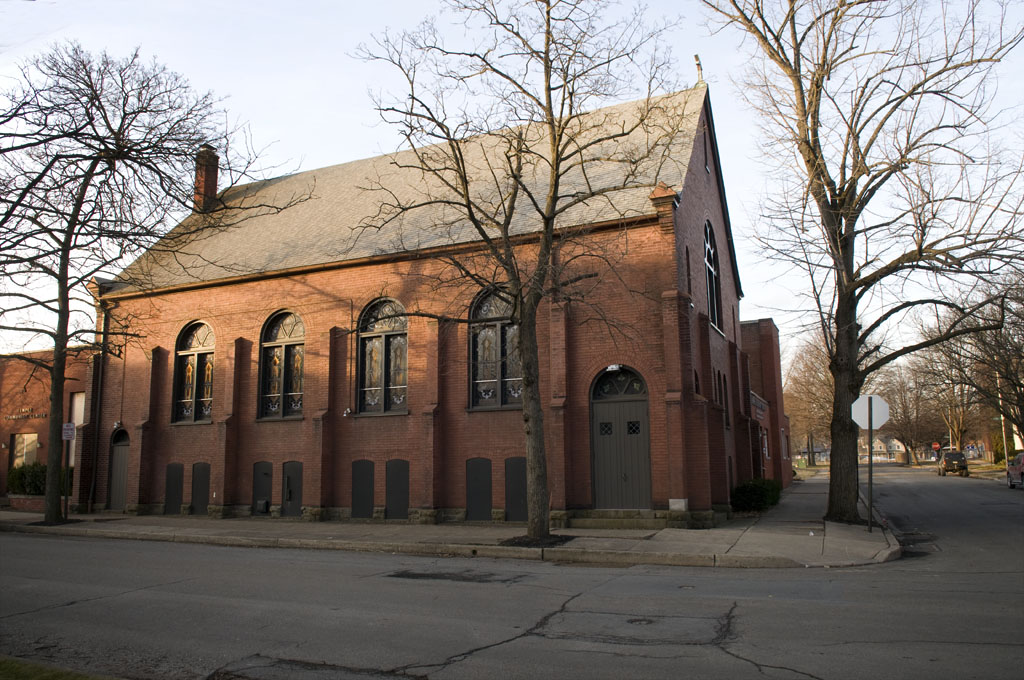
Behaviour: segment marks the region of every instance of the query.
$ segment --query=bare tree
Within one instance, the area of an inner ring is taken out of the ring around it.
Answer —
[[[931,442],[939,440],[945,427],[936,404],[937,395],[925,372],[922,359],[915,357],[887,366],[879,375],[880,392],[889,405],[890,413],[889,420],[881,430],[890,435],[903,445],[907,453],[907,463],[917,464]]]
[[[1014,276],[995,281],[983,290],[984,297],[1002,296],[1003,306],[987,315],[983,312],[964,321],[965,325],[976,328],[992,326],[1001,320],[1000,328],[981,331],[937,345],[933,352],[933,365],[942,368],[941,377],[953,388],[964,394],[971,394],[977,402],[984,403],[1014,428],[1019,436],[1024,437],[1024,277]]]
[[[226,208],[215,198],[218,161],[232,185],[249,174],[255,159],[245,143],[240,154],[234,143],[241,131],[228,125],[226,115],[212,95],[195,93],[184,78],[155,63],[145,63],[137,52],[124,59],[92,54],[69,42],[31,59],[22,66],[18,83],[0,97],[0,332],[19,335],[28,346],[44,338],[53,356],[15,355],[49,372],[50,392],[47,465],[46,522],[60,520],[59,483],[65,369],[69,354],[94,348],[96,325],[88,282],[112,276],[146,249],[151,248],[181,219],[191,214],[161,246],[179,252],[211,230],[227,228],[256,206]],[[205,180],[213,184],[202,196],[196,193],[197,152],[206,145],[199,157],[212,166]]]
[[[423,189],[412,200],[394,191],[383,178],[374,184],[383,196],[381,213],[367,224],[376,229],[405,220],[416,228],[402,231],[407,249],[424,243],[447,244],[477,242],[479,246],[442,256],[447,269],[442,281],[495,292],[503,301],[503,312],[517,328],[522,377],[522,414],[527,462],[528,536],[541,540],[549,534],[549,500],[539,375],[537,313],[544,299],[582,299],[597,273],[581,265],[588,260],[609,263],[609,255],[581,245],[596,206],[626,218],[637,206],[620,203],[622,191],[655,186],[685,115],[685,97],[652,96],[667,89],[670,62],[657,46],[664,28],[647,28],[639,10],[618,20],[606,20],[610,3],[587,0],[448,0],[445,4],[469,36],[482,36],[471,44],[447,44],[431,21],[413,33],[381,36],[363,55],[395,66],[407,83],[407,93],[392,100],[377,100],[383,120],[398,126],[411,151],[394,157],[399,170],[415,174]],[[637,99],[641,101],[610,113],[592,112],[596,107]]]
[[[850,408],[870,374],[909,353],[979,329],[961,323],[985,306],[958,303],[958,291],[974,280],[1021,267],[1021,154],[1003,139],[1001,148],[989,138],[1000,112],[993,110],[994,66],[1023,41],[1024,30],[1006,15],[1006,3],[977,0],[962,2],[902,0],[702,0],[716,22],[740,29],[755,47],[743,93],[764,118],[766,157],[776,165],[777,186],[764,215],[763,241],[773,255],[805,273],[834,382],[831,425],[832,455],[827,519],[858,523],[857,430]],[[929,338],[907,338],[900,327],[946,309],[948,325]]]
[[[831,375],[828,370],[828,355],[816,336],[807,338],[800,343],[787,371],[784,390],[784,400],[790,420],[793,437],[797,441],[806,441],[809,449],[809,463],[813,464],[814,456],[811,450],[815,442],[825,445],[829,443],[829,428],[833,388]]]

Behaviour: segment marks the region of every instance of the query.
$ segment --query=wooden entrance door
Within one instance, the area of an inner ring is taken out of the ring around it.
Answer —
[[[651,484],[648,404],[645,384],[638,374],[624,367],[609,367],[595,382],[591,400],[591,435],[593,462],[592,467],[594,507],[609,509],[649,509],[651,505]]]

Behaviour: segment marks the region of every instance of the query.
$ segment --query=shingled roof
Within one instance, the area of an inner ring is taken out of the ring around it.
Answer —
[[[252,275],[328,265],[377,256],[394,256],[426,249],[476,241],[481,238],[458,210],[435,200],[445,192],[441,182],[416,168],[421,157],[444,155],[446,146],[407,150],[235,187],[222,193],[219,200],[245,217],[230,227],[203,233],[200,238],[181,239],[203,215],[193,215],[125,270],[109,292],[146,291]],[[568,227],[653,215],[654,209],[648,198],[657,181],[678,189],[682,187],[708,88],[703,85],[652,100],[621,104],[587,113],[576,121],[581,139],[590,140],[623,130],[624,135],[585,149],[586,164],[565,174],[562,181],[563,204],[597,193],[565,210],[558,224]],[[501,215],[490,165],[501,160],[508,133],[536,134],[528,125],[467,138],[463,146],[469,167],[482,179],[473,196],[480,204]],[[536,214],[521,196],[510,226],[512,234],[526,234],[538,229]],[[547,186],[545,159],[536,157],[527,185],[541,193]],[[642,126],[635,126],[645,105],[655,109]],[[396,206],[422,205],[414,210],[396,210]],[[292,203],[285,211],[271,208]]]

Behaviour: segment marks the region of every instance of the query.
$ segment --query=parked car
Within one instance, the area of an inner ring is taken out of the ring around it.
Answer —
[[[969,472],[966,459],[964,453],[959,451],[943,451],[937,462],[937,474],[943,477],[949,473],[954,473],[960,476],[965,477],[969,476]]]
[[[1009,460],[1006,471],[1007,477],[1007,486],[1012,489],[1016,486],[1024,487],[1024,452],[1017,454]]]

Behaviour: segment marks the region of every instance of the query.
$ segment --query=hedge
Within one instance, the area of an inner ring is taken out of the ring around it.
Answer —
[[[40,462],[29,463],[9,469],[7,482],[8,494],[45,495],[47,464]],[[61,493],[65,494],[68,490],[68,481],[73,478],[73,467],[62,469],[65,473],[62,483]]]
[[[781,497],[782,486],[779,481],[770,479],[754,479],[741,484],[732,491],[732,508],[736,511],[762,511],[777,504]]]

